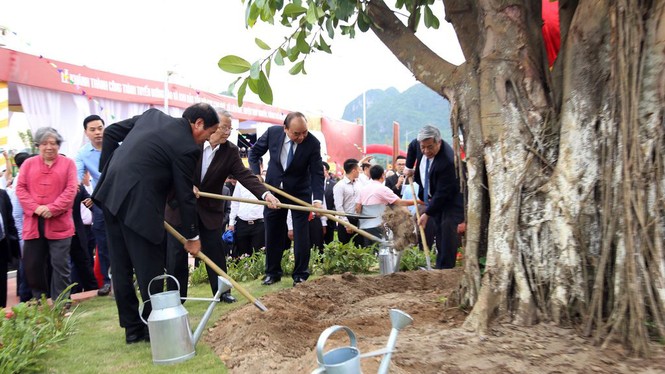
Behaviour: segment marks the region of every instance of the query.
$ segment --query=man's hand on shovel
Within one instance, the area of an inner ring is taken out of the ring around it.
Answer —
[[[200,240],[196,239],[197,240],[188,240],[184,243],[184,247],[187,252],[193,256],[197,256],[201,249],[201,244]]]
[[[271,209],[278,209],[277,203],[278,205],[280,202],[276,197],[269,192],[265,194],[264,201],[268,202],[269,203],[268,207]]]

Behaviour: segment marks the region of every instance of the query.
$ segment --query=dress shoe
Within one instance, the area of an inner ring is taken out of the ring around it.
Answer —
[[[110,294],[111,290],[111,285],[109,284],[104,284],[99,290],[98,288],[97,295],[100,296],[106,296]]]
[[[281,279],[280,277],[272,276],[266,276],[263,282],[262,281],[262,285],[271,285],[273,284],[281,281]]]
[[[132,344],[137,343],[145,341],[146,342],[150,342],[150,337],[148,327],[144,327],[139,329],[126,329],[126,344]]]
[[[298,284],[303,282],[307,279],[300,277],[295,277],[293,281],[293,285],[294,287]]]
[[[231,292],[226,292],[222,294],[220,298],[222,302],[227,303],[233,303],[237,301],[238,300],[229,293]]]

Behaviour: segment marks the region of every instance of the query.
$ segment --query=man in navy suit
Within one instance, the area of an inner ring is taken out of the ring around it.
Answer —
[[[416,139],[411,142],[408,149],[405,173],[406,177],[415,175],[415,180],[421,187],[418,193],[420,199],[426,203],[426,210],[420,217],[420,225],[426,227],[429,218],[434,218],[436,229],[437,256],[436,268],[441,269],[455,268],[456,255],[460,242],[457,233],[457,225],[464,221],[464,214],[463,197],[460,191],[458,178],[456,173],[453,150],[441,137],[440,132],[436,127],[427,125],[419,131]],[[417,162],[415,173],[412,166]]]
[[[322,207],[324,188],[324,182],[320,143],[316,138],[308,133],[307,119],[301,112],[292,112],[287,115],[284,121],[284,126],[273,126],[263,134],[249,152],[249,166],[256,175],[260,173],[260,158],[268,151],[270,157],[266,177],[266,183],[278,188],[297,198],[309,202],[313,200],[313,205],[318,208]],[[287,210],[279,209],[264,209],[264,218],[266,241],[266,276],[262,284],[270,285],[280,281],[282,276],[281,261],[287,235]],[[293,273],[294,286],[308,278],[309,274],[308,266],[310,258],[308,212],[292,211],[294,230],[294,243],[295,265]],[[298,204],[287,199],[281,199],[285,203]]]

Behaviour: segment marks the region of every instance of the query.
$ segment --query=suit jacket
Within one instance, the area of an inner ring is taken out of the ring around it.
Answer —
[[[150,109],[143,114],[107,127],[104,132],[100,166],[102,174],[93,194],[93,199],[101,204],[124,224],[151,242],[157,244],[163,241],[165,231],[163,226],[165,205],[169,191],[174,190],[179,204],[182,223],[182,234],[187,238],[195,237],[198,233],[196,210],[196,199],[192,189],[194,172],[201,148],[195,143],[189,121],[183,118],[173,118],[156,109]]]
[[[202,191],[222,195],[226,177],[232,175],[260,200],[267,189],[251,171],[245,167],[239,155],[239,148],[234,144],[227,141],[219,146],[207,170],[205,177],[201,181],[202,157],[198,159],[194,173],[194,184]],[[202,197],[197,200],[197,213],[206,229],[212,230],[224,228],[226,201]],[[166,221],[174,225],[180,225],[181,223],[178,205],[169,200],[169,204],[166,208]],[[203,144],[199,147],[203,151]]]
[[[84,185],[81,183],[75,196],[73,204],[72,212],[72,216],[74,224],[75,229],[75,233],[79,241],[82,248],[87,248],[88,244],[88,240],[84,224],[82,220],[81,213],[81,205],[82,201],[90,197]]]
[[[311,133],[304,139],[302,143],[297,145],[292,162],[286,170],[283,169],[280,159],[280,155],[286,136],[283,126],[273,126],[268,129],[257,141],[249,152],[249,166],[256,175],[260,170],[260,158],[268,151],[270,158],[267,171],[266,182],[271,185],[278,188],[282,185],[284,191],[306,201],[317,200],[323,201],[323,186],[324,182],[320,143]]]
[[[431,197],[430,202],[426,210],[427,216],[438,216],[442,214],[453,215],[460,218],[464,217],[463,197],[459,188],[459,180],[457,176],[454,161],[454,154],[452,149],[449,144],[442,140],[441,148],[433,160],[430,166],[429,179],[429,194]],[[420,186],[424,186],[421,180],[420,171],[420,161],[423,155],[420,149],[418,141],[414,139],[409,145],[407,156],[406,166],[411,169],[417,161],[414,179]],[[423,196],[424,192],[424,187],[419,189],[418,195],[421,200],[426,201]]]
[[[337,182],[336,178],[331,177],[324,181],[324,193],[326,205],[326,207],[335,207],[334,200],[334,190],[333,192],[334,187]]]
[[[10,198],[6,191],[4,189],[0,189],[0,214],[2,217],[3,226],[2,228],[5,235],[4,239],[0,241],[0,261],[10,262],[13,256],[15,258],[20,258],[20,252],[18,232],[15,226],[15,222],[12,213],[12,206]]]
[[[396,185],[399,177],[396,173],[385,179],[385,185],[389,188],[397,195],[401,197],[402,196],[401,185],[400,188],[396,188]],[[405,180],[405,185],[407,181]]]

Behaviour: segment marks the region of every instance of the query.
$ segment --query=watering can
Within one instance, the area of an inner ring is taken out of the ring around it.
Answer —
[[[180,285],[175,277],[165,274],[153,278],[148,285],[150,299],[140,306],[139,315],[144,323],[148,325],[151,343],[152,355],[154,364],[172,364],[188,360],[195,355],[195,346],[201,335],[205,326],[209,319],[215,306],[220,300],[221,294],[231,289],[232,285],[224,278],[218,276],[218,290],[213,299],[205,298],[180,298]],[[202,301],[210,301],[210,304],[193,334],[189,326],[188,313],[182,304],[180,299]],[[179,289],[150,294],[150,286],[152,281],[172,278]],[[144,305],[149,302],[152,304],[152,310],[146,322],[142,316]]]
[[[391,274],[395,272],[399,271],[402,253],[401,251],[395,251],[392,247],[391,242],[384,242],[379,249],[378,258],[380,274],[383,275]]]
[[[311,373],[313,374],[361,374],[360,358],[364,358],[383,355],[378,374],[387,374],[391,356],[396,344],[397,336],[399,331],[413,322],[412,317],[402,311],[395,309],[390,309],[390,316],[392,328],[387,345],[384,349],[373,351],[365,354],[361,354],[357,347],[357,342],[356,337],[352,330],[345,326],[334,325],[328,328],[321,334],[317,342],[317,360],[319,367]],[[350,341],[350,346],[336,348],[324,353],[324,347],[327,340],[331,335],[338,331],[345,331],[349,337]]]

